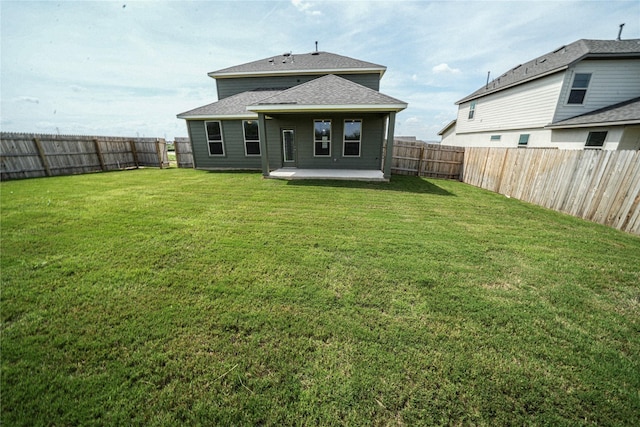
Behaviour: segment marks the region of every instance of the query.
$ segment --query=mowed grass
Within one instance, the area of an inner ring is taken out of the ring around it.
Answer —
[[[640,238],[455,182],[395,176],[390,184],[334,182],[290,182],[262,179],[259,173],[211,173],[181,169],[145,170],[6,182],[1,184],[1,392],[3,425],[501,425],[638,425],[640,421]]]

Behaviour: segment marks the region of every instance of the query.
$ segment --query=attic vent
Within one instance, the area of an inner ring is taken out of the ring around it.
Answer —
[[[320,52],[316,52],[318,51],[314,52],[310,55],[312,55],[316,56],[320,54]]]
[[[292,52],[288,52],[283,54],[284,57],[288,57],[291,56]]]
[[[564,54],[564,51],[566,47],[567,46],[561,46],[561,47],[554,51],[553,53],[558,53],[562,51],[563,51]]]

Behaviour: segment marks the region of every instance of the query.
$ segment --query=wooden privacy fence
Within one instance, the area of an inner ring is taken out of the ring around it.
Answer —
[[[0,136],[0,180],[6,180],[36,177],[66,175],[116,170],[146,166],[163,168],[169,166],[168,157],[165,140],[160,138],[135,138],[95,136],[81,136],[9,133],[2,132]]]
[[[174,144],[177,164],[178,168],[194,168],[194,163],[193,154],[190,139],[185,137],[174,137]]]
[[[635,234],[640,235],[640,151],[574,150],[503,148],[465,148],[463,182],[512,197]]]
[[[411,142],[399,141],[394,143],[392,163],[391,169],[392,173],[400,175],[412,175],[448,179],[461,179],[464,157],[465,147],[460,147],[444,146],[437,144],[430,144],[419,142]]]

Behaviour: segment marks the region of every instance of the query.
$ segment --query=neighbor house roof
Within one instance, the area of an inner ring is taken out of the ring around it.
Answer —
[[[640,97],[630,100],[577,116],[557,122],[546,127],[551,129],[558,128],[592,127],[603,126],[621,125],[636,124],[640,124]]]
[[[280,92],[269,97],[261,99],[248,106],[247,110],[258,112],[308,112],[331,111],[401,111],[407,107],[407,103],[338,76],[329,74]]]
[[[253,90],[234,95],[213,103],[176,115],[178,118],[187,119],[200,119],[223,118],[229,119],[236,118],[256,118],[257,114],[246,110],[247,105],[252,104],[281,92],[283,90]]]
[[[288,53],[281,55],[273,56],[259,60],[207,73],[212,78],[229,78],[254,76],[277,75],[329,73],[343,74],[366,73],[379,73],[381,78],[386,70],[385,66],[327,52],[314,52],[303,54],[296,54]]]
[[[567,69],[571,65],[581,60],[589,58],[613,58],[640,57],[640,39],[622,40],[589,40],[583,39],[559,48],[552,52],[548,53],[526,63],[518,65],[471,94],[455,103],[460,104],[496,92]]]

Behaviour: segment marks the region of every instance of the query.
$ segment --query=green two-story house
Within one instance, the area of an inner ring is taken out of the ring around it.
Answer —
[[[180,114],[176,117],[186,120],[196,168],[208,170],[261,170],[264,177],[279,176],[276,171],[317,170],[336,170],[378,171],[381,178],[388,180],[390,176],[392,148],[396,114],[407,107],[406,103],[379,92],[379,83],[387,67],[326,52],[315,52],[297,55],[288,53],[212,72],[208,75],[216,80],[219,101]]]

